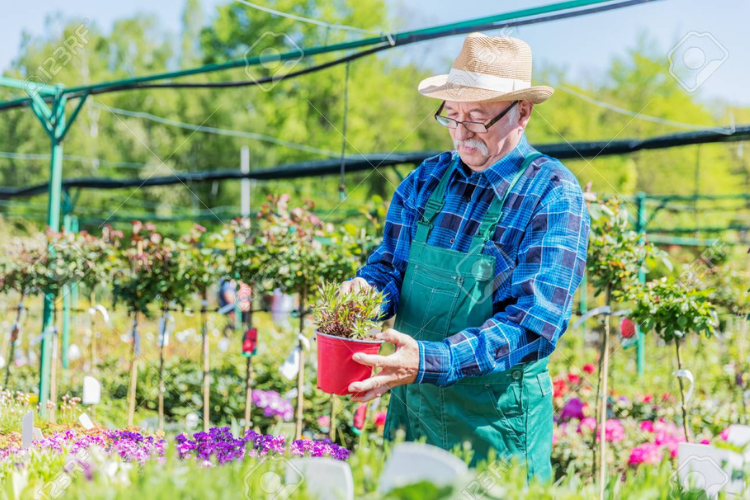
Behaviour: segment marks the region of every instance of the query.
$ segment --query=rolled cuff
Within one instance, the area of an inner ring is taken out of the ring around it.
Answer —
[[[450,384],[450,374],[452,370],[451,363],[451,355],[449,347],[443,342],[418,341],[419,353],[419,369],[415,383],[427,383],[440,386],[445,386]]]

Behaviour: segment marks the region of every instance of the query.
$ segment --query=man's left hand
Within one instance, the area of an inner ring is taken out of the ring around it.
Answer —
[[[350,384],[349,391],[353,393],[361,393],[356,396],[352,396],[352,401],[364,402],[375,399],[394,387],[412,383],[416,380],[419,368],[419,348],[417,342],[410,336],[399,332],[393,329],[389,329],[376,335],[376,339],[385,341],[396,345],[396,351],[388,356],[372,355],[361,353],[354,354],[353,359],[358,363],[369,366],[382,368],[380,372],[368,379]]]

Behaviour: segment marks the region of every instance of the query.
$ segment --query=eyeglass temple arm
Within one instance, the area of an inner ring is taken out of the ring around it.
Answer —
[[[445,105],[446,101],[442,101],[442,102],[438,109],[435,113],[435,116],[438,116],[441,112],[443,109]]]
[[[489,129],[488,128],[493,125],[501,119],[515,106],[520,102],[516,100],[508,107],[502,112],[485,125],[485,128]]]

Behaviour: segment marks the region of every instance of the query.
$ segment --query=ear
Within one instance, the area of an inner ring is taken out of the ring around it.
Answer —
[[[526,101],[520,101],[517,106],[519,115],[518,126],[524,131],[530,119],[531,114],[533,110],[533,103]]]

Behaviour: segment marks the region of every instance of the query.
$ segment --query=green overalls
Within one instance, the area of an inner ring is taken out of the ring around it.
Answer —
[[[517,365],[507,371],[478,377],[467,376],[448,388],[429,384],[411,384],[392,388],[385,429],[386,438],[393,439],[398,429],[404,429],[406,440],[425,438],[427,443],[449,450],[468,441],[474,453],[471,465],[487,458],[488,450],[494,447],[497,457],[517,456],[527,466],[527,480],[534,476],[544,479],[552,477],[550,460],[553,432],[552,386],[546,359]],[[427,203],[410,250],[408,265],[404,276],[394,328],[418,340],[441,342],[447,337],[469,327],[479,327],[493,315],[493,295],[495,275],[495,257],[481,252],[491,239],[502,215],[503,206],[512,189],[532,161],[542,155],[534,154],[526,158],[502,199],[494,198],[467,253],[426,245],[433,219],[442,209],[447,182],[456,161],[448,168]]]

